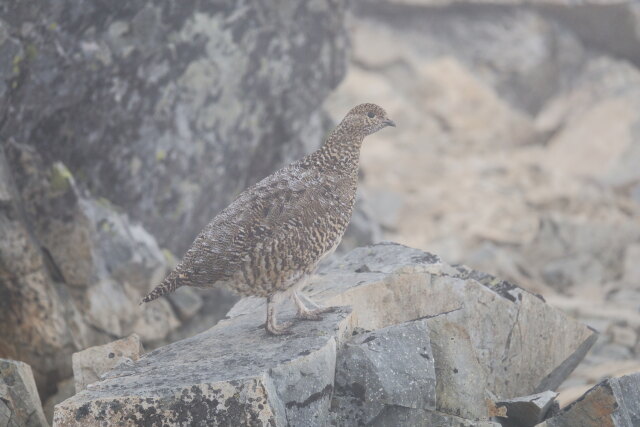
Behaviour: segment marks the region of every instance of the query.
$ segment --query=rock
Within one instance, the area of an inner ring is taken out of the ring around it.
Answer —
[[[505,99],[519,110],[532,113],[538,111],[548,97],[567,87],[587,55],[578,37],[529,5],[488,4],[480,1],[447,1],[445,6],[432,1],[418,2],[357,2],[355,9],[356,23],[353,32],[355,63],[392,78],[401,86],[415,82],[414,70],[424,64],[452,54],[467,68],[473,70],[474,77],[495,89],[501,98]],[[422,96],[415,106],[421,106],[430,99]],[[470,105],[463,105],[463,111],[474,108]],[[464,113],[466,120],[474,115]],[[414,93],[410,89],[405,92],[409,96]],[[492,129],[495,123],[486,123]]]
[[[203,304],[202,298],[191,288],[184,287],[178,292],[174,292],[168,296],[170,302],[176,313],[183,322],[188,320],[198,313]]]
[[[336,369],[335,388],[332,405],[336,425],[356,425],[362,423],[369,425],[387,408],[397,406],[416,409],[435,410],[436,402],[436,376],[427,323],[424,319],[383,328],[375,331],[357,335],[347,342],[339,352]]]
[[[398,406],[390,406],[385,408],[381,414],[376,419],[372,421],[371,426],[378,427],[417,426],[450,427],[448,426],[465,427],[500,427],[500,423],[488,421],[469,420],[457,416],[445,414],[440,412],[409,408]]]
[[[640,239],[640,229],[634,219],[612,218],[608,220],[600,219],[587,220],[566,214],[556,214],[541,218],[538,230],[532,241],[521,250],[530,270],[539,274],[544,281],[556,289],[565,290],[577,284],[588,285],[596,285],[604,282],[616,280],[623,265],[622,255],[627,245]]]
[[[0,359],[0,425],[10,427],[18,427],[25,426],[32,427],[41,426],[46,427],[48,424],[45,418],[36,386],[30,366],[22,362],[4,359]]]
[[[330,398],[335,387],[337,397],[347,399],[364,392],[380,401],[368,403],[362,414],[377,415],[371,422],[389,426],[393,419],[415,420],[426,417],[445,425],[453,420],[486,421],[490,415],[487,400],[492,396],[510,398],[556,388],[579,362],[597,337],[594,332],[545,304],[543,300],[515,286],[480,272],[444,264],[436,255],[390,243],[356,249],[312,279],[304,291],[316,301],[325,305],[345,307],[325,316],[321,322],[297,322],[290,337],[268,337],[263,330],[265,303],[259,298],[242,299],[218,325],[198,335],[154,350],[135,363],[114,368],[106,377],[56,407],[54,425],[97,425],[106,418],[112,423],[127,422],[134,424],[160,417],[169,424],[193,423],[243,424],[255,420],[276,425],[325,425],[331,416]],[[422,352],[430,340],[434,371],[429,370],[430,362],[410,347],[419,343]],[[425,367],[420,384],[412,384],[413,362]],[[392,355],[388,351],[403,342],[408,351]],[[362,386],[345,390],[347,383],[358,376]],[[283,322],[294,315],[290,303],[282,313]],[[376,340],[385,351],[373,355]],[[344,372],[345,364],[363,370]],[[407,370],[405,374],[389,377],[390,372]],[[336,362],[346,354],[353,354],[348,361]],[[435,372],[435,403],[433,399],[433,376]],[[374,373],[374,366],[389,366]],[[384,391],[373,390],[377,381]],[[371,331],[352,337],[363,329]]]
[[[0,281],[0,354],[29,362],[43,397],[55,392],[55,383],[72,375],[70,354],[80,349],[108,342],[116,337],[137,331],[145,339],[162,339],[180,324],[166,300],[154,309],[138,307],[139,298],[162,278],[166,269],[166,262],[154,238],[139,225],[131,222],[127,216],[106,201],[89,198],[79,188],[69,170],[61,162],[47,167],[42,158],[33,148],[22,144],[10,143],[0,154],[0,174],[11,184],[6,201],[0,209],[0,228],[4,234],[0,253],[2,277]]]
[[[502,400],[495,402],[498,409],[503,408],[507,409],[504,418],[507,426],[513,426],[528,427],[536,425],[545,419],[546,414],[554,403],[558,394],[549,390],[544,392],[533,395],[514,398],[510,399]]]
[[[68,378],[58,383],[56,393],[54,394],[45,401],[43,405],[43,410],[47,421],[51,424],[53,419],[54,407],[58,404],[67,399],[75,394],[75,385],[74,378]]]
[[[612,378],[605,380],[588,391],[579,399],[565,408],[561,412],[539,425],[545,427],[568,427],[573,426],[596,427],[605,426],[628,427],[640,425],[640,373],[636,373],[617,378]]]
[[[623,280],[628,283],[637,287],[640,287],[640,263],[637,261],[640,260],[640,244],[631,244],[626,248],[624,261]]]
[[[139,359],[144,351],[138,335],[134,334],[126,338],[115,341],[105,345],[92,347],[73,354],[72,361],[75,384],[75,392],[77,393],[96,381],[99,381],[102,375],[110,371],[120,364],[129,364]]]
[[[158,349],[147,354],[131,366],[123,366],[109,373],[104,380],[57,406],[53,425],[99,425],[101,411],[112,423],[125,422],[134,425],[161,419],[167,424],[214,425],[245,425],[254,423],[279,425],[322,425],[328,412],[333,383],[337,342],[349,327],[350,319],[349,310],[340,310],[327,316],[320,322],[301,322],[295,326],[293,334],[285,339],[264,336],[264,302],[256,299],[244,299],[236,306],[228,319],[201,334]]]
[[[347,43],[343,19],[345,4],[322,0],[311,5],[283,5],[271,0],[262,7],[247,1],[221,4],[214,1],[185,3],[169,0],[157,3],[146,1],[106,9],[76,1],[35,8],[11,6],[0,12],[0,25],[10,36],[3,45],[3,53],[13,67],[3,67],[0,81],[9,81],[10,100],[4,108],[12,113],[0,131],[0,139],[12,138],[35,147],[48,162],[62,161],[74,176],[82,176],[82,186],[120,206],[157,238],[160,245],[181,255],[205,224],[232,200],[238,191],[268,174],[291,157],[299,157],[305,144],[303,137],[318,145],[326,129],[318,108],[326,95],[340,80],[345,72]]]

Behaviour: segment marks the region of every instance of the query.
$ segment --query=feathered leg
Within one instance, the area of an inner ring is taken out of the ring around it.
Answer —
[[[290,328],[293,322],[285,322],[281,324],[278,324],[276,318],[276,307],[279,300],[279,295],[278,294],[267,297],[267,311],[266,330],[269,334],[276,335],[282,335],[290,333]]]

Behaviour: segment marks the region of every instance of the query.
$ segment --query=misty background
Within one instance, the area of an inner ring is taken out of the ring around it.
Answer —
[[[157,284],[182,255],[201,228],[247,186],[318,147],[324,136],[355,104],[372,101],[384,107],[399,127],[370,137],[363,146],[361,190],[356,213],[340,251],[382,240],[391,240],[436,253],[449,263],[462,263],[517,283],[601,332],[598,342],[562,388],[561,403],[570,402],[603,377],[639,371],[640,285],[640,35],[640,8],[632,1],[411,0],[278,2],[180,0],[114,2],[64,0],[50,4],[9,0],[0,6],[0,356],[24,361],[32,366],[40,394],[48,409],[73,393],[71,353],[136,332],[150,349],[191,335],[214,325],[237,299],[226,292],[182,289],[166,298],[139,308],[138,299]]]

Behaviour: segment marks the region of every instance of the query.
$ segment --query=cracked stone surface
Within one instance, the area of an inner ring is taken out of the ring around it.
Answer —
[[[297,321],[290,336],[268,337],[263,329],[265,305],[261,299],[249,298],[241,300],[220,324],[200,334],[150,352],[132,364],[115,368],[102,379],[56,407],[54,425],[99,425],[103,422],[139,424],[161,420],[170,426],[188,423],[195,425],[218,424],[326,425],[331,416],[331,395],[340,396],[351,377],[358,377],[362,384],[349,392],[364,393],[377,401],[363,409],[364,416],[357,421],[383,426],[404,420],[409,424],[428,418],[436,426],[459,421],[464,425],[491,425],[487,399],[494,397],[505,399],[531,394],[547,384],[559,384],[575,365],[596,337],[594,332],[544,303],[539,297],[490,276],[442,262],[437,256],[391,243],[356,249],[312,278],[304,291],[319,304],[342,307],[319,322]],[[337,359],[355,367],[368,367],[348,374],[336,368]],[[417,385],[412,383],[412,364],[425,365]],[[293,303],[284,305],[281,316],[283,322],[294,315]],[[416,353],[416,343],[432,362]],[[377,344],[383,351],[377,354],[371,353]],[[374,392],[376,382],[384,391]],[[392,372],[403,373],[391,379]],[[349,353],[349,360],[340,359]]]
[[[7,427],[46,427],[48,424],[45,418],[36,386],[30,366],[24,363],[17,361],[4,359],[0,359],[0,426]]]
[[[434,410],[436,405],[436,377],[434,361],[429,338],[428,320],[424,319],[391,326],[374,331],[357,335],[344,344],[338,355],[335,385],[332,407],[337,425],[355,425],[359,422],[369,423],[387,408],[394,406],[419,409]]]

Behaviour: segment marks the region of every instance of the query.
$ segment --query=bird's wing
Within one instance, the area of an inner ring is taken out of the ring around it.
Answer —
[[[258,246],[268,247],[275,239],[282,239],[285,233],[300,233],[313,227],[315,222],[330,215],[338,215],[344,210],[344,205],[352,202],[347,191],[343,191],[345,184],[312,169],[303,169],[292,165],[273,174],[241,193],[238,198],[213,219],[198,236],[182,261],[181,268],[185,274],[191,277],[194,285],[206,286],[217,281],[229,279],[236,272],[247,255]]]

